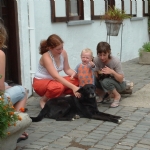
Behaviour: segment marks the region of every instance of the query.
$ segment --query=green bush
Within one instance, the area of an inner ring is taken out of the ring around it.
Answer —
[[[142,51],[146,52],[150,52],[150,42],[145,42],[142,47],[142,48],[139,49],[139,56],[141,56],[141,52],[144,52]]]
[[[144,51],[149,52],[150,52],[150,42],[145,42],[147,43],[144,43],[142,47]]]

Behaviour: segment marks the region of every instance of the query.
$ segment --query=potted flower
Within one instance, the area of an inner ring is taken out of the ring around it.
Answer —
[[[139,49],[139,63],[142,64],[150,64],[150,42],[145,42],[142,47],[142,48]]]
[[[15,114],[15,110],[13,106],[9,100],[8,98],[8,103],[4,102],[3,96],[1,91],[0,96],[1,94],[0,99],[0,137],[1,139],[6,137],[6,136],[10,134],[10,132],[7,132],[7,129],[11,126],[16,126],[16,122],[19,120],[21,120],[21,118],[16,112]]]
[[[122,24],[123,20],[127,18],[131,18],[132,17],[128,15],[125,13],[126,12],[118,8],[113,7],[109,7],[108,11],[100,18],[103,19],[104,19],[106,24],[107,31],[107,35],[113,36],[117,36],[119,32],[121,24]]]
[[[5,100],[4,99],[4,91],[0,91],[0,150],[14,150],[16,148],[17,140],[19,137],[31,123],[31,120],[28,114],[20,112],[16,112],[15,108],[14,108],[12,103],[9,97],[7,97],[7,101]],[[0,80],[2,76],[0,74]]]
[[[10,134],[11,133],[7,132],[7,130],[9,126],[16,126],[16,122],[19,120],[21,120],[21,118],[16,112],[15,114],[15,110],[11,102],[9,97],[7,97],[7,101],[8,102],[4,101],[4,92],[2,91],[0,91],[0,137],[1,139],[6,137],[6,136]],[[2,77],[0,74],[0,78]]]

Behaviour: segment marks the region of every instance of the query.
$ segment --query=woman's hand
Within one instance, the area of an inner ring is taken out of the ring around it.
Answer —
[[[72,89],[75,96],[75,97],[80,98],[81,96],[82,95],[78,92],[77,92],[79,89],[80,88],[75,86],[73,89]]]
[[[74,78],[76,74],[76,72],[75,72],[71,75],[70,79],[72,80],[76,80]]]
[[[113,75],[113,76],[117,81],[121,83],[123,80],[124,75],[123,77],[123,75],[118,73],[114,70],[109,68],[110,67],[104,66],[106,67],[102,68],[101,72],[102,70],[102,73],[106,74],[110,74]]]
[[[115,71],[109,68],[110,67],[104,66],[106,67],[102,68],[101,72],[105,74],[113,74],[113,71]]]
[[[5,86],[5,90],[11,88],[11,86]]]

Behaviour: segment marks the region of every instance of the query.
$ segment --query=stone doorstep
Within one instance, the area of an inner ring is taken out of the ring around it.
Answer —
[[[5,138],[4,139],[0,139],[0,150],[14,150],[16,148],[17,140],[19,137],[31,123],[32,121],[27,113],[19,113],[19,114],[22,119],[21,121],[17,121],[17,122],[16,126],[11,126],[8,130],[9,133],[10,131],[10,135],[9,135]]]

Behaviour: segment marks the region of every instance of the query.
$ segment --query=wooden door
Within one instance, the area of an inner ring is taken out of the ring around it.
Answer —
[[[0,0],[0,17],[3,21],[8,33],[7,48],[8,49],[4,49],[5,55],[6,53],[6,75],[5,80],[9,82],[17,84],[21,84],[20,67],[20,58],[19,43],[18,32],[17,9],[17,4],[16,0]]]

